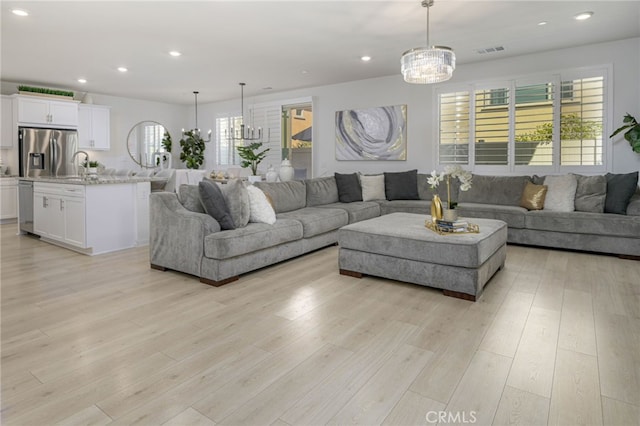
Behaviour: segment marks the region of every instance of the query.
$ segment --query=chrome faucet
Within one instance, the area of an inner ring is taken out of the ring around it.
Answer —
[[[79,154],[83,154],[85,155],[86,167],[88,170],[89,166],[89,156],[87,152],[79,150],[80,151],[77,151],[72,155],[71,160],[70,162],[73,164],[77,155]]]

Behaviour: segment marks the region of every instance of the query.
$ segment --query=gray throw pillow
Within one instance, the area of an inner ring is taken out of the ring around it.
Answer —
[[[575,196],[575,210],[578,211],[598,213],[603,213],[604,211],[607,185],[606,177],[602,175],[588,176],[574,174],[577,178],[577,188]]]
[[[343,203],[347,203],[359,201],[362,201],[362,191],[360,181],[357,173],[347,174],[336,173],[334,174],[338,191],[339,201]]]
[[[283,182],[257,182],[253,184],[263,191],[271,201],[276,213],[282,213],[299,209],[306,207],[306,186],[304,182],[300,181],[287,181]]]
[[[606,177],[607,183],[607,190],[605,202],[605,213],[612,213],[626,215],[627,207],[633,195],[637,191],[638,177],[638,171],[626,174],[617,174],[607,173]]]
[[[385,195],[387,200],[418,200],[419,198],[417,178],[417,169],[404,172],[384,172]]]
[[[194,185],[182,184],[184,185],[180,185],[179,192],[179,199],[184,208],[190,211],[198,213],[205,213],[204,207],[202,205],[200,198],[199,190],[198,186]]]
[[[234,223],[228,208],[223,194],[218,185],[212,182],[203,179],[198,185],[201,202],[206,212],[215,219],[219,223],[222,230],[230,230],[235,229]]]
[[[307,179],[304,181],[306,188],[306,205],[309,207],[335,203],[339,201],[338,191],[336,181],[334,176],[330,176],[326,177],[322,177]]]
[[[234,222],[235,228],[240,228],[244,227],[248,224],[250,217],[250,202],[249,195],[241,180],[237,179],[231,179],[226,183],[219,186],[225,199],[227,205],[232,218]]]

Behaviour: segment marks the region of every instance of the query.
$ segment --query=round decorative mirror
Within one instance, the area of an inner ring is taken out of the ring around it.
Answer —
[[[142,121],[132,127],[127,138],[127,147],[129,154],[135,163],[146,168],[153,168],[158,166],[160,162],[165,160],[169,157],[161,154],[171,152],[171,138],[169,133],[163,125],[154,121]]]

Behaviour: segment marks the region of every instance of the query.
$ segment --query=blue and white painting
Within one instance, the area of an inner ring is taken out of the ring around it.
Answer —
[[[393,106],[354,110],[336,111],[336,160],[406,160],[406,105]]]

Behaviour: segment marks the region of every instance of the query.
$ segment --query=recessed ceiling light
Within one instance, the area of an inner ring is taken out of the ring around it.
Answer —
[[[371,60],[372,58],[369,56],[363,56],[360,58],[363,62],[367,62]]]
[[[79,78],[77,81],[80,83],[84,84],[87,83],[87,80],[83,78]]]
[[[266,86],[268,87],[264,87],[261,89],[266,90],[270,90],[274,89],[270,86]]]
[[[301,73],[304,74],[308,74],[308,71],[306,70],[302,70]]]
[[[170,51],[169,54],[174,57],[178,57],[181,56],[181,52],[177,51]]]
[[[574,17],[575,20],[586,20],[592,17],[594,13],[590,11],[586,12],[583,12],[576,15]]]
[[[29,15],[30,14],[26,11],[21,9],[14,9],[13,8],[12,13],[18,16],[24,17]]]
[[[128,71],[129,70],[125,67],[118,67],[117,69],[118,71],[123,73]]]
[[[547,21],[542,21],[537,24],[538,26],[542,26],[547,25]]]

